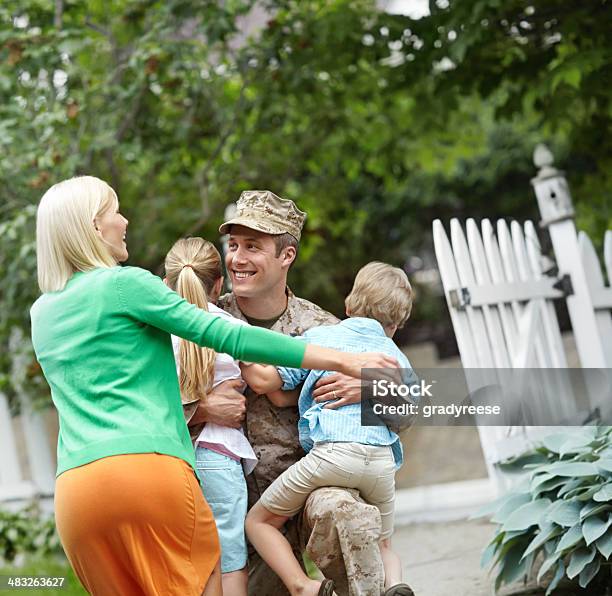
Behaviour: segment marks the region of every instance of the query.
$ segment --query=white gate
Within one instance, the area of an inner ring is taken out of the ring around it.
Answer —
[[[563,174],[552,167],[552,156],[545,147],[536,148],[535,160],[541,171],[533,181],[542,217],[541,226],[548,228],[554,249],[558,273],[553,277],[546,275],[553,263],[542,254],[534,225],[529,221],[522,225],[498,220],[495,232],[489,220],[483,220],[480,229],[474,220],[469,219],[464,230],[457,219],[450,221],[450,242],[441,222],[437,219],[433,225],[434,244],[443,286],[457,341],[463,367],[469,369],[467,379],[470,391],[496,382],[494,369],[513,368],[568,368],[552,300],[566,298],[581,364],[584,368],[612,368],[612,289],[606,287],[598,258],[586,233],[576,234],[569,191]],[[488,472],[498,491],[506,485],[505,479],[497,470],[495,463],[519,452],[551,429],[532,427],[478,427]],[[554,388],[546,393],[554,402],[540,405],[569,419],[575,412],[574,400],[566,384],[559,383],[559,375],[550,375]],[[612,280],[612,231],[607,231],[604,246],[608,280]]]

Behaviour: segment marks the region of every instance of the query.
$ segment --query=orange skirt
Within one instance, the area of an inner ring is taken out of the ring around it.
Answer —
[[[58,532],[65,552],[80,581],[91,594],[104,596],[173,595],[187,595],[200,596],[221,555],[215,522],[191,467],[181,459],[159,454],[134,454],[108,457],[62,473],[56,481],[55,513]]]

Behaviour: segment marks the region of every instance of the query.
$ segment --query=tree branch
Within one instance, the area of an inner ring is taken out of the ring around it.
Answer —
[[[141,106],[142,100],[148,88],[146,80],[139,90],[134,100],[130,109],[121,122],[116,134],[116,139],[118,143],[120,143],[129,129],[133,125]]]
[[[62,28],[63,14],[63,0],[55,0],[55,8],[54,21],[54,25],[56,29],[61,30]]]
[[[113,43],[113,37],[109,30],[106,29],[101,26],[96,24],[91,21],[89,17],[86,17],[85,21],[85,25],[95,31],[108,38]]]

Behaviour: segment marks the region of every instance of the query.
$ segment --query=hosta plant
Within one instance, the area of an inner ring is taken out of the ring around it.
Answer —
[[[583,588],[612,584],[611,564],[612,544],[612,427],[585,427],[551,435],[544,439],[538,447],[502,464],[506,470],[526,471],[526,475],[512,490],[481,511],[479,515],[492,515],[492,521],[498,525],[495,535],[483,553],[482,565],[496,567],[496,591],[501,585],[532,577],[537,571],[537,581],[547,583],[546,595],[551,594],[565,576]]]

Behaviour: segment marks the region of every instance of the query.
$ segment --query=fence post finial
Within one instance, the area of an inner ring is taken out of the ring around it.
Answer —
[[[590,282],[585,269],[574,221],[574,213],[570,192],[564,173],[553,166],[554,161],[551,152],[543,145],[538,145],[534,152],[534,163],[539,169],[537,176],[531,180],[537,199],[542,219],[540,225],[548,230],[553,248],[556,262],[561,276],[568,275],[571,279],[573,293],[565,298],[570,317],[574,336],[582,367],[587,368],[608,368],[612,366],[612,352],[608,351],[596,317],[594,301]]]
[[[554,156],[547,146],[539,143],[534,150],[533,158],[535,166],[539,169],[537,176],[531,180],[536,195],[541,216],[540,227],[548,227],[554,223],[569,219],[573,219],[575,215],[573,208],[571,196],[564,172],[554,167]]]

